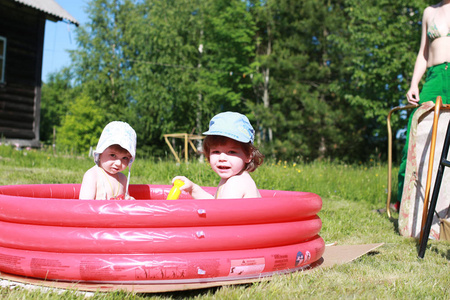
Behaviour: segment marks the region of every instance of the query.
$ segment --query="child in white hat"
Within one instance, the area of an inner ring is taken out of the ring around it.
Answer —
[[[136,134],[133,128],[127,123],[118,121],[113,121],[105,126],[98,142],[97,148],[94,152],[94,160],[96,165],[88,170],[84,175],[79,195],[79,199],[93,199],[98,200],[102,199],[111,200],[115,199],[120,200],[130,200],[135,199],[128,194],[128,186],[130,178],[131,166],[135,158],[136,148]],[[129,167],[128,178],[121,172],[127,168],[125,167]]]
[[[215,198],[219,199],[230,198],[254,198],[261,197],[256,185],[249,173],[253,171],[263,163],[264,156],[260,152],[253,144],[254,138],[254,130],[246,116],[235,112],[224,112],[213,117],[210,122],[208,131],[203,133],[206,137],[203,143],[203,151],[210,164],[211,168],[221,177],[215,196],[208,193],[199,186],[183,176],[177,176],[171,181],[173,182],[178,179],[185,183],[180,189],[186,191],[195,199],[202,199]]]

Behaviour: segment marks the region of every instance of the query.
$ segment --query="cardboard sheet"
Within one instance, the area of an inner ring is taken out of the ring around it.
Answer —
[[[270,280],[270,277],[244,280],[237,280],[183,284],[100,284],[48,281],[32,278],[28,278],[4,273],[0,273],[0,279],[7,280],[24,284],[30,284],[49,288],[64,289],[69,289],[92,292],[98,291],[103,292],[122,290],[130,291],[138,293],[157,293],[190,290],[210,288],[227,285],[244,284],[262,281],[263,280]],[[379,243],[375,244],[351,245],[338,245],[326,246],[324,254],[320,260],[313,264],[309,269],[302,271],[307,273],[315,270],[319,268],[324,268],[347,263],[352,261],[370,252],[383,245],[385,243]]]

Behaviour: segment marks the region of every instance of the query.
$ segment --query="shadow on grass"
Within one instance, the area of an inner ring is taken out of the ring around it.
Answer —
[[[450,249],[447,249],[446,255],[444,257],[448,260],[450,260]]]
[[[392,215],[390,219],[389,217],[389,220],[392,224],[394,228],[395,233],[399,235],[400,233],[399,234],[398,218],[393,218]]]
[[[366,254],[368,256],[375,256],[380,254],[380,251],[371,251]]]
[[[202,296],[204,296],[209,294],[213,294],[221,287],[213,287],[211,288],[199,289],[191,290],[179,291],[160,293],[140,293],[139,296],[146,298],[152,298],[156,296],[164,298],[173,299],[177,299],[196,298]]]
[[[423,259],[426,259],[427,253],[433,252],[433,253],[438,255],[439,256],[440,256],[448,261],[450,261],[450,244],[449,242],[436,240],[429,239],[426,246],[424,255]],[[417,254],[419,253],[420,249],[420,241],[418,238],[416,241],[416,248]]]
[[[427,246],[427,251],[431,251],[439,255],[447,260],[450,260],[450,244],[447,243],[447,244],[443,246],[448,248],[447,249],[443,251],[437,247],[429,246]],[[417,248],[419,252],[420,245],[420,243]],[[426,255],[424,255],[424,260],[426,256]],[[424,253],[426,254],[426,252]]]
[[[152,298],[156,296],[163,297],[161,298],[176,299],[197,298],[202,296],[213,295],[220,289],[223,287],[221,286],[217,286],[219,287],[213,287],[201,289],[179,291],[160,293],[144,293],[138,295],[145,298]],[[252,283],[248,283],[244,284],[235,284],[246,288],[252,285]]]
[[[396,234],[399,234],[398,217],[398,213],[391,210],[391,215],[390,219],[387,215],[386,209],[384,208],[379,209],[373,210],[376,212],[388,218],[391,223],[392,223],[393,227],[394,230]]]
[[[398,215],[396,212],[394,216],[391,211],[391,217],[390,218],[388,217],[385,209],[377,209],[379,210],[375,210],[380,214],[385,215],[386,218],[388,218],[392,225],[394,230],[395,234],[400,235],[399,230],[398,219]]]

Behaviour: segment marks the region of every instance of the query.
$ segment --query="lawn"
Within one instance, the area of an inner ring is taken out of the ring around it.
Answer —
[[[260,189],[308,191],[318,194],[323,199],[323,207],[319,215],[323,223],[321,234],[326,244],[351,245],[380,243],[384,245],[352,262],[328,268],[320,268],[312,272],[275,276],[268,280],[248,285],[236,285],[193,291],[158,294],[136,294],[124,292],[85,294],[77,294],[73,291],[64,292],[36,289],[30,290],[19,287],[0,287],[0,299],[82,299],[86,297],[93,299],[322,299],[450,299],[450,274],[449,269],[450,243],[442,241],[429,241],[424,260],[417,257],[418,244],[416,240],[399,236],[397,228],[397,213],[390,218],[376,210],[385,207],[387,188],[387,166],[384,162],[372,161],[368,163],[350,165],[327,161],[307,163],[268,160],[251,175]],[[17,150],[8,146],[0,146],[0,184],[81,183],[83,173],[94,164],[92,158],[58,154],[54,155],[51,151]],[[138,154],[132,170],[131,184],[169,184],[174,175],[184,175],[203,186],[216,186],[218,178],[207,165],[193,160],[188,164],[176,164],[169,156],[166,160],[141,159]]]

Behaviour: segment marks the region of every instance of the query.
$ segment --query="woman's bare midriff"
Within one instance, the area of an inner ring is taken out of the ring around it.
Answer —
[[[429,55],[427,65],[427,67],[431,67],[437,65],[447,62],[449,62],[450,64],[450,36],[446,36],[448,37],[442,37],[438,38],[431,42],[430,46],[429,47]]]

